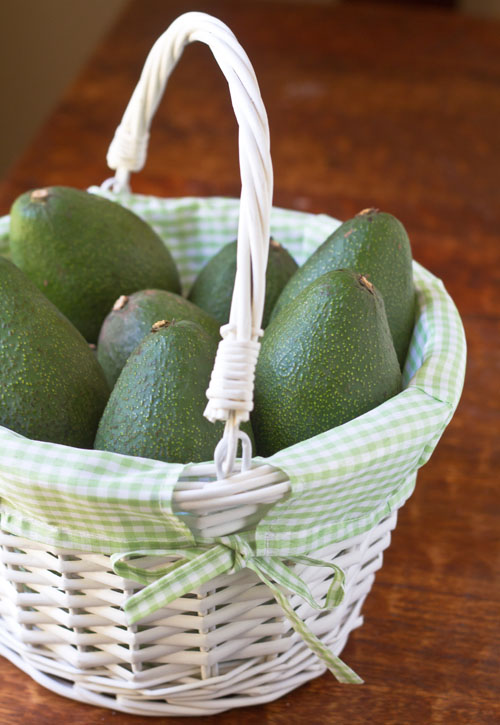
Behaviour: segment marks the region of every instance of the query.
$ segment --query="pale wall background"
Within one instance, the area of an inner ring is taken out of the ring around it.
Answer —
[[[0,0],[0,178],[4,176],[8,168],[18,157],[61,96],[65,89],[74,79],[100,40],[115,21],[127,4],[127,0]]]

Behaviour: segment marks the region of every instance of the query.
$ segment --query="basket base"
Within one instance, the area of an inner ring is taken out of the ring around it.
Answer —
[[[271,689],[269,685],[263,687],[259,695],[259,686],[253,686],[254,694],[236,696],[232,695],[214,700],[201,700],[196,704],[188,698],[184,701],[170,702],[166,699],[144,699],[144,695],[134,698],[133,692],[125,695],[104,694],[88,687],[77,680],[69,680],[38,668],[5,643],[6,634],[0,624],[0,654],[42,686],[59,695],[82,703],[125,713],[146,716],[203,716],[222,713],[232,709],[262,704],[276,700],[309,681],[325,673],[326,669],[313,654],[310,658],[311,662],[304,668],[305,663],[301,663],[300,670],[295,676],[288,677],[285,684],[281,681]],[[349,632],[335,649],[335,654],[339,655],[347,642]],[[362,620],[356,626],[361,626]]]

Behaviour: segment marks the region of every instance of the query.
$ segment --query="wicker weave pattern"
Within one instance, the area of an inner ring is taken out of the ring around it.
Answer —
[[[139,586],[112,573],[108,556],[49,548],[1,531],[0,638],[2,653],[50,688],[70,697],[126,711],[144,714],[202,714],[274,699],[325,670],[284,618],[269,589],[249,570],[217,577],[201,588],[136,624],[127,627],[122,605]],[[382,562],[382,552],[388,545],[397,518],[395,513],[366,534],[314,553],[324,559],[333,560],[346,571],[346,595],[340,607],[323,613],[312,609],[294,594],[289,602],[316,635],[338,655],[344,646],[351,630],[361,625],[360,609]],[[330,569],[296,565],[296,569],[318,599],[324,596],[329,586]]]

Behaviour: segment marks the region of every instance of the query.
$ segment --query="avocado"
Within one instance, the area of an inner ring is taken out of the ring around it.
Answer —
[[[219,339],[219,323],[203,310],[179,295],[164,290],[148,289],[136,292],[129,296],[124,295],[120,296],[105,319],[98,338],[97,357],[107,377],[109,384],[113,387],[126,361],[133,350],[150,331],[155,322],[163,319],[171,321],[191,320],[201,325],[215,340]]]
[[[198,275],[190,291],[188,297],[192,302],[208,312],[222,325],[226,324],[229,320],[236,270],[237,242],[233,241],[225,246],[207,262]],[[285,248],[272,238],[270,242],[266,275],[265,301],[262,324],[263,329],[267,326],[273,308],[282,290],[296,270],[298,265]]]
[[[119,204],[87,192],[67,187],[57,186],[27,192],[19,197],[12,206],[10,220],[10,244],[12,260],[73,323],[89,342],[95,343],[104,318],[119,295],[151,287],[180,292],[179,276],[172,257],[160,238],[145,221]]]
[[[383,297],[388,321],[401,369],[404,364],[413,330],[415,317],[415,293],[413,279],[411,246],[405,228],[393,215],[375,209],[366,209],[340,226],[309,258],[288,282],[276,304],[273,315],[277,314],[293,299],[315,279],[330,270],[348,268],[364,276],[373,283]]]
[[[218,344],[200,325],[191,321],[170,322],[162,320],[157,322],[128,359],[115,385],[99,425],[94,448],[123,454],[155,459],[175,463],[185,463],[213,460],[214,450],[223,433],[224,423],[211,423],[203,415],[207,400],[206,396]],[[249,423],[241,427],[249,433]]]
[[[314,281],[274,317],[264,334],[256,369],[255,388],[255,403],[252,420],[258,455],[269,456],[282,449],[342,424],[368,411],[398,393],[401,388],[401,373],[389,329],[382,298],[374,286],[364,277],[349,270],[337,270],[325,274]]]
[[[37,288],[22,272],[9,261],[0,256],[0,424],[28,438],[91,449],[99,421],[109,396],[109,388],[103,372],[87,342],[71,323]]]

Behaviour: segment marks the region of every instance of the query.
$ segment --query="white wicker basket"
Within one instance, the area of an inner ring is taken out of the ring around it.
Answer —
[[[50,544],[44,535],[25,537],[16,511],[30,512],[29,494],[16,501],[12,486],[22,479],[6,466],[0,469],[2,528],[0,532],[0,652],[44,686],[70,698],[126,712],[147,715],[201,715],[273,700],[326,670],[309,638],[286,618],[275,587],[271,590],[246,561],[195,587],[131,625],[123,608],[142,587],[135,578],[124,578],[116,563],[116,553],[128,548],[117,543],[107,551]],[[214,462],[185,466],[172,493],[173,510],[199,541],[209,542],[250,530],[299,489],[282,456],[270,462],[251,458],[245,446],[243,461],[234,461],[239,425],[252,406],[253,367],[257,358],[271,211],[272,177],[267,120],[251,64],[231,32],[218,20],[196,12],[179,17],[153,47],[140,80],[110,148],[107,162],[117,173],[109,185],[127,201],[129,171],[140,170],[145,160],[149,126],[169,74],[187,43],[198,39],[210,46],[227,79],[240,131],[240,161],[242,181],[238,231],[238,269],[230,321],[224,332],[209,391],[208,417],[228,420],[224,436],[216,451]],[[463,344],[453,359],[454,389],[441,405],[435,395],[424,399],[432,407],[431,430],[415,419],[412,440],[424,429],[409,465],[398,458],[395,443],[390,441],[380,470],[390,469],[392,449],[400,485],[397,492],[373,505],[354,536],[353,513],[339,536],[319,536],[312,565],[289,556],[288,567],[308,587],[315,601],[324,600],[336,576],[329,564],[335,563],[345,575],[343,600],[331,609],[315,608],[295,592],[284,592],[291,611],[336,656],[342,651],[351,630],[362,624],[361,609],[396,523],[396,511],[413,490],[416,469],[426,461],[459,400],[465,355]],[[418,411],[423,394],[416,386],[406,391],[384,412],[387,428],[392,431],[406,406]],[[170,551],[161,556],[162,543],[159,539],[155,550],[138,552],[133,566],[144,571],[178,559]],[[425,360],[425,339],[417,335],[406,383]],[[40,496],[50,497],[48,485],[34,465],[32,481]],[[455,327],[455,339],[462,343],[460,323],[453,317],[452,304],[443,291],[441,300]],[[52,459],[66,456],[65,448],[41,443]],[[33,450],[18,436],[6,439],[2,460],[7,461],[9,442]],[[431,361],[444,358],[434,332]],[[355,489],[371,486],[358,472]],[[422,311],[429,289],[422,281]],[[363,449],[359,456],[368,465],[370,454]],[[272,520],[266,535],[272,550]],[[318,456],[326,455],[318,436]],[[369,418],[366,427],[371,431],[377,427]],[[34,503],[33,519],[41,523]]]

